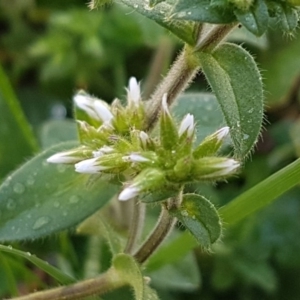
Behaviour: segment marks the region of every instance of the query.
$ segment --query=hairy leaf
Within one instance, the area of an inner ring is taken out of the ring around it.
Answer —
[[[46,159],[54,153],[72,148],[77,144],[73,142],[67,142],[49,149],[40,154],[29,161],[9,176],[0,187],[0,241],[8,241],[26,239],[32,239],[47,235],[73,226],[87,217],[103,206],[117,192],[117,187],[100,180],[93,184],[89,183],[89,176],[76,173],[73,166],[47,164]]]
[[[260,73],[253,58],[249,53],[239,46],[233,44],[225,43],[219,47],[212,53],[207,53],[203,52],[199,54],[203,71],[219,102],[227,124],[230,128],[230,132],[234,145],[236,156],[241,159],[246,156],[255,144],[259,135],[263,119],[263,91]]]

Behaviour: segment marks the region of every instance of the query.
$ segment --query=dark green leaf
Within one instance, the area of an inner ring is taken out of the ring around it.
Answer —
[[[58,269],[48,264],[48,262],[42,260],[28,252],[24,252],[19,250],[14,249],[10,246],[8,246],[0,245],[0,251],[6,252],[15,255],[22,257],[29,261],[48,274],[52,277],[56,279],[59,283],[64,284],[68,284],[76,282],[76,280]]]
[[[23,162],[25,158],[30,156],[38,149],[36,140],[18,102],[18,101],[4,72],[0,65],[0,117],[1,121],[0,126],[0,179],[4,176],[19,164]]]
[[[224,115],[227,124],[230,128],[230,132],[234,145],[236,156],[241,159],[246,156],[255,144],[259,135],[263,119],[263,91],[260,73],[253,58],[249,53],[239,46],[233,44],[225,43],[219,47],[212,53],[199,53],[202,67],[209,83],[216,95]]]
[[[235,17],[230,7],[226,6],[219,7],[215,5],[211,5],[211,0],[178,0],[172,12],[172,18],[185,20],[192,21],[212,23],[218,24],[223,23],[230,23],[234,21]]]
[[[266,31],[268,27],[269,17],[268,8],[264,0],[256,0],[254,4],[251,6],[250,10],[245,11],[239,10],[238,9],[234,11],[237,18],[241,23],[241,24],[245,26],[249,31],[258,36],[260,36]]]
[[[67,142],[49,149],[29,161],[19,169],[8,177],[0,187],[0,210],[1,214],[0,223],[0,240],[5,241],[28,239],[32,239],[47,235],[73,226],[87,217],[103,206],[118,190],[117,186],[111,185],[104,181],[100,180],[93,184],[89,184],[89,175],[75,173],[73,166],[47,164],[46,159],[53,154],[60,151],[70,149],[77,145],[73,142]]]
[[[116,2],[123,3],[132,8],[139,13],[150,19],[154,20],[156,22],[169,30],[175,35],[184,41],[191,45],[195,45],[194,34],[194,22],[184,22],[180,21],[172,20],[168,17],[173,7],[175,1],[171,0],[158,3],[154,8],[149,7],[147,3],[143,0],[116,0]]]
[[[201,245],[205,248],[210,248],[212,244],[216,242],[220,238],[222,229],[220,220],[216,209],[212,203],[202,196],[195,194],[184,194],[182,202],[180,209],[174,210],[172,212],[184,226],[188,229]]]

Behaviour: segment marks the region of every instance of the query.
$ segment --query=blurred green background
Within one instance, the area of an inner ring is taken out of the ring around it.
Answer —
[[[0,180],[39,150],[60,141],[76,138],[72,121],[72,96],[79,89],[84,89],[109,103],[116,97],[124,99],[128,77],[133,76],[142,81],[143,95],[147,98],[182,46],[181,42],[156,24],[137,14],[131,9],[117,5],[109,5],[91,12],[84,0],[55,1],[37,0],[0,0],[0,63],[2,69],[0,77]],[[163,266],[150,274],[154,286],[163,300],[179,299],[275,299],[300,299],[300,188],[296,187],[261,212],[225,231],[223,241],[214,248],[212,253],[206,253],[199,248],[176,264]],[[299,30],[290,36],[284,35],[272,23],[272,27],[264,37],[258,39],[239,27],[230,37],[231,41],[240,43],[254,55],[262,72],[266,93],[266,119],[264,129],[255,151],[246,164],[240,177],[213,187],[205,187],[206,196],[219,207],[289,163],[300,155],[300,45]],[[109,265],[110,255],[106,244],[102,241],[67,233],[63,233],[40,241],[19,243],[14,246],[25,251],[31,251],[79,279],[93,275],[92,268],[97,266],[95,273],[105,270]],[[21,258],[0,252],[0,299],[55,285],[55,281],[44,273]],[[190,88],[194,91],[207,91],[207,85],[200,73]],[[129,291],[124,290],[107,295],[104,299],[131,299]],[[11,116],[11,111],[20,111],[12,101],[4,100],[14,98],[13,90],[24,113]],[[20,124],[24,124],[26,117],[31,127],[23,125],[20,133]],[[12,90],[6,86],[9,80]],[[190,187],[193,192],[198,187]]]

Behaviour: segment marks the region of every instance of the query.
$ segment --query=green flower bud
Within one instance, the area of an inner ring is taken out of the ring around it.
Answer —
[[[162,145],[164,149],[169,150],[176,148],[178,142],[178,138],[179,138],[176,126],[174,121],[169,111],[167,101],[167,94],[164,94],[162,101],[162,109],[160,119],[160,135],[161,145]]]
[[[229,132],[229,127],[224,127],[219,130],[211,135],[206,137],[198,147],[193,151],[193,155],[196,159],[207,156],[211,156],[215,155],[222,145],[225,139]]]

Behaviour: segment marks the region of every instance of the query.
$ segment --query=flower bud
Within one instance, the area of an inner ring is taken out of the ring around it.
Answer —
[[[134,106],[138,108],[141,97],[140,89],[140,85],[137,81],[135,77],[131,77],[129,80],[129,85],[127,91],[127,96],[128,104]]]
[[[162,100],[162,109],[160,119],[160,138],[162,146],[167,150],[171,150],[175,148],[176,148],[178,141],[178,134],[176,126],[174,121],[169,111],[167,101],[167,94],[164,94]]]
[[[211,156],[215,155],[220,148],[221,148],[222,144],[229,133],[229,126],[228,128],[227,126],[220,129],[211,135],[206,137],[196,149],[194,150],[193,155],[196,159],[201,158],[199,157]]]
[[[230,159],[222,157],[205,157],[201,158],[194,162],[192,170],[192,176],[197,180],[216,180],[225,178],[236,173],[237,169],[240,167],[240,163],[234,159]]]
[[[119,196],[119,200],[124,201],[128,200],[142,193],[150,192],[155,191],[161,188],[166,182],[165,176],[164,172],[158,169],[150,168],[148,168],[143,170],[140,174],[135,177],[132,184],[124,189],[120,194]]]
[[[66,164],[71,164],[76,163],[84,159],[88,156],[92,154],[92,151],[86,149],[86,147],[80,147],[82,148],[78,148],[71,150],[57,153],[53,155],[47,159],[47,162],[50,163],[61,164],[59,163]]]
[[[191,114],[187,114],[184,118],[181,123],[178,131],[179,137],[186,133],[187,137],[190,138],[192,137],[195,129],[194,118],[195,117]]]

